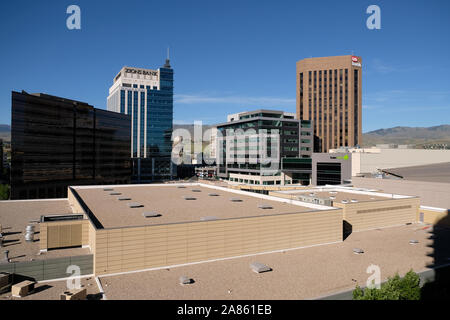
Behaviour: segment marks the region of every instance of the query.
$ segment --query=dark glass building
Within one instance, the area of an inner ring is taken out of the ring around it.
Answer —
[[[130,183],[131,178],[130,145],[130,135],[131,121],[129,116],[95,108],[86,103],[39,93],[31,94],[23,92],[12,92],[11,149],[11,199],[61,198],[67,196],[67,189],[68,185],[113,184]]]

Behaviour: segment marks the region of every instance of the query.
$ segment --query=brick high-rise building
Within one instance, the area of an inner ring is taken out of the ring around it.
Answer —
[[[315,147],[315,152],[326,152],[330,149],[345,146],[353,147],[360,144],[362,132],[362,119],[361,115],[362,105],[362,58],[357,56],[348,55],[343,56],[307,58],[297,62],[297,119],[311,120],[314,125],[314,135],[316,136]]]

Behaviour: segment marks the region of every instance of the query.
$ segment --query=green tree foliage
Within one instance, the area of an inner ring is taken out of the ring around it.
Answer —
[[[397,273],[394,277],[389,278],[388,281],[382,284],[380,289],[372,288],[373,289],[367,288],[363,289],[357,286],[353,292],[353,300],[419,300],[421,291],[420,284],[420,277],[411,269],[402,279]]]
[[[8,200],[9,198],[9,193],[10,189],[9,185],[5,185],[1,184],[0,187],[0,200]]]

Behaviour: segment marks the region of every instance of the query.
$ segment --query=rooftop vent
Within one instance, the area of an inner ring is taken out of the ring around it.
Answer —
[[[192,192],[201,192],[201,190],[199,189],[193,189]]]
[[[160,217],[162,215],[156,212],[143,212],[143,216],[146,218],[156,217]]]
[[[273,209],[273,207],[269,205],[265,204],[260,204],[262,205],[258,205],[258,208],[263,209]]]
[[[219,196],[219,194],[215,193],[210,193],[207,195],[212,196]]]
[[[115,189],[111,188],[103,188],[103,191],[112,191]]]
[[[120,195],[123,193],[117,192],[112,192],[108,194],[112,195]]]
[[[417,240],[411,240],[410,239],[409,244],[414,245],[414,244],[418,244],[420,242]]]
[[[231,198],[230,201],[235,202],[242,202],[242,200],[238,198]]]
[[[195,197],[187,196],[182,197],[186,200],[196,200],[196,198]]]
[[[186,276],[181,276],[179,279],[179,281],[181,285],[185,285],[190,284],[194,282],[193,279]]]
[[[127,204],[129,205],[128,206],[131,208],[136,208],[143,207],[143,205],[139,203],[135,202],[131,202]]]
[[[344,199],[344,200],[341,201],[341,203],[348,203],[349,201]]]
[[[201,217],[200,220],[203,221],[208,221],[217,220],[217,217],[213,216],[204,216],[206,217]]]
[[[258,262],[254,262],[250,264],[250,268],[256,273],[260,273],[265,272],[272,271],[272,269],[266,265],[263,264]]]
[[[350,202],[355,203],[357,203],[359,201],[355,199],[351,199]]]
[[[131,200],[131,198],[129,197],[119,197],[118,200],[120,201]]]
[[[364,252],[362,249],[358,248],[354,248],[353,251],[355,254],[363,254]]]

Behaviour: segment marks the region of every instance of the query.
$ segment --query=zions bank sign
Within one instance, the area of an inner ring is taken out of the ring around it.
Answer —
[[[158,72],[156,71],[140,70],[141,69],[126,68],[125,71],[127,73],[132,73],[137,74],[148,75],[157,76],[158,74]]]

